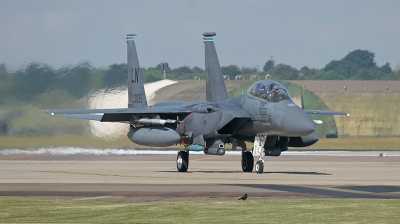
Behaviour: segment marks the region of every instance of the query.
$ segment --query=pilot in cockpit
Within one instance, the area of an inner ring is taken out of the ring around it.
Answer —
[[[262,83],[259,87],[258,92],[257,90],[257,95],[262,98],[266,98],[267,96],[267,92],[265,87]]]
[[[267,93],[265,91],[265,87],[262,83],[259,88],[259,92],[260,94],[265,93]]]
[[[274,94],[278,94],[279,93],[279,89],[278,86],[274,86],[273,89]]]
[[[280,100],[278,99],[280,94],[279,89],[279,87],[275,85],[272,88],[271,86],[271,90],[269,94],[269,97],[268,97],[270,101],[274,102],[278,102]]]

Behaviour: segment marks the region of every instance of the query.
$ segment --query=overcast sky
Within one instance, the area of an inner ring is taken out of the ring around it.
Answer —
[[[212,0],[195,1],[191,0],[160,1],[150,0],[109,1],[95,0],[0,0],[0,63],[6,63],[10,69],[14,69],[35,61],[46,63],[56,68],[89,60],[94,67],[103,67],[116,63],[126,63],[126,47],[125,36],[129,33],[137,34],[135,40],[141,67],[153,67],[162,62],[169,62],[170,67],[174,68],[186,65],[191,67],[198,66],[204,69],[204,46],[201,33],[212,30],[218,34],[214,39],[221,66],[232,65],[261,68],[272,55],[276,64],[283,63],[300,69],[304,65],[314,68],[322,68],[332,60],[339,60],[351,51],[359,49],[372,51],[375,55],[375,60],[379,67],[389,61],[392,68],[400,64],[400,0],[324,0],[288,0],[248,0],[244,1]]]

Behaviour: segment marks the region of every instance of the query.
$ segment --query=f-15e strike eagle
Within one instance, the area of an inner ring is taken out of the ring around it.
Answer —
[[[234,151],[239,146],[242,150],[241,164],[243,172],[253,172],[254,156],[259,157],[254,167],[257,173],[262,173],[264,168],[263,156],[278,156],[289,147],[304,147],[309,146],[317,142],[318,138],[314,132],[316,122],[308,114],[349,115],[343,112],[320,110],[304,110],[296,105],[283,85],[273,80],[260,80],[250,86],[246,93],[229,99],[213,40],[214,32],[204,32],[203,37],[205,49],[206,101],[189,103],[174,101],[159,102],[149,107],[147,101],[141,74],[133,35],[126,35],[127,49],[128,81],[128,108],[100,109],[48,110],[48,114],[62,114],[66,117],[93,120],[104,122],[121,122],[130,124],[130,129],[127,135],[131,141],[140,145],[159,147],[165,147],[180,144],[185,148],[177,154],[176,164],[178,172],[187,172],[189,165],[189,151],[202,151],[206,154],[213,155],[225,155],[224,145],[231,142]],[[250,151],[246,146],[246,142],[254,142],[254,146]]]

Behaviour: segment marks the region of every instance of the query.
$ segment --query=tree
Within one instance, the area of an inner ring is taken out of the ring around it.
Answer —
[[[190,74],[194,72],[189,68],[191,67],[186,66],[182,66],[180,67],[179,67],[175,69],[172,70],[172,72],[177,73],[179,75]]]
[[[320,70],[313,68],[309,68],[308,66],[304,66],[300,69],[299,78],[300,79],[313,79],[313,76],[317,74]]]
[[[42,93],[46,91],[48,87],[53,85],[58,76],[52,67],[46,64],[38,63],[39,62],[34,62],[30,64],[24,69],[20,69],[13,77],[13,82],[11,92],[14,92],[15,94],[20,100],[29,101],[37,94]]]
[[[275,65],[275,64],[274,60],[270,59],[271,60],[268,60],[265,64],[263,68],[263,72],[264,70],[265,72],[273,70],[273,69]]]
[[[7,80],[9,76],[8,71],[7,73],[7,68],[6,64],[2,63],[1,65],[0,63],[0,80]]]
[[[375,62],[374,61],[374,53],[371,52],[366,50],[355,50],[351,52],[342,59],[344,62],[348,62],[350,64],[355,64],[363,68],[367,68],[366,69],[376,66]]]
[[[62,78],[59,81],[59,86],[65,89],[72,95],[78,98],[85,96],[90,90],[90,76],[94,69],[89,62],[83,62],[79,64],[74,66],[67,66],[60,69],[60,73],[62,74]]]
[[[257,68],[246,67],[242,67],[241,72],[239,73],[244,74],[252,74],[257,73]]]
[[[240,68],[239,70],[238,66],[234,65],[228,65],[230,66],[225,66],[221,67],[221,70],[223,75],[228,75],[232,81],[233,80],[234,80],[236,76],[240,74]]]
[[[204,73],[204,70],[196,66],[192,69],[194,71],[192,72],[199,73]]]
[[[290,65],[282,64],[278,64],[276,67],[275,65],[274,74],[277,76],[281,79],[290,80],[297,79],[298,77],[299,71],[295,68],[291,67]]]
[[[10,96],[9,89],[12,83],[10,79],[9,75],[7,71],[7,68],[5,64],[0,64],[0,100],[8,97],[9,94]],[[1,101],[0,104],[1,106]],[[1,129],[1,126],[0,128]],[[0,131],[1,133],[1,130]]]
[[[343,76],[346,79],[363,79],[367,80],[372,79],[381,79],[385,72],[391,71],[390,65],[382,66],[383,71],[380,72],[374,61],[374,53],[366,50],[355,50],[346,55],[343,59],[339,60],[334,60],[327,64],[323,70],[324,72],[333,71],[339,76]],[[320,75],[317,77],[321,77]]]
[[[387,62],[386,64],[380,67],[380,71],[384,73],[385,74],[393,73],[392,72],[392,70],[389,63]]]
[[[191,67],[186,66],[182,66],[175,69],[171,70],[170,74],[171,73],[175,79],[192,79],[194,76],[194,72],[189,68]]]
[[[105,74],[102,79],[103,86],[110,87],[126,84],[128,75],[127,74],[127,64],[125,63],[121,63],[123,64],[113,64],[108,67],[110,68],[105,71]]]
[[[152,74],[150,74],[144,77],[144,82],[147,83],[153,82],[161,80],[162,79],[158,78]]]

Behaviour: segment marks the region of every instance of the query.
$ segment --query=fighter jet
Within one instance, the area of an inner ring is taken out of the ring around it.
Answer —
[[[247,92],[234,98],[229,98],[224,81],[213,39],[216,34],[212,32],[204,32],[203,37],[205,48],[206,102],[189,102],[167,101],[148,106],[135,45],[135,35],[126,35],[127,48],[128,82],[128,108],[98,109],[48,110],[47,113],[53,115],[62,113],[65,117],[93,120],[104,122],[121,122],[130,124],[130,129],[127,135],[132,142],[145,146],[162,147],[181,145],[183,149],[177,153],[176,165],[179,172],[187,172],[189,165],[189,157],[190,151],[201,151],[209,155],[225,155],[225,144],[232,144],[233,151],[239,146],[242,152],[241,167],[244,172],[253,172],[253,165],[257,173],[263,173],[264,167],[264,156],[279,156],[290,147],[304,147],[312,145],[318,141],[318,137],[314,132],[319,121],[315,121],[307,114],[348,115],[344,112],[313,110],[305,110],[295,105],[284,85],[272,80],[261,80],[256,82],[248,88]],[[246,142],[254,142],[254,147],[250,150],[246,146]],[[258,160],[254,166],[254,156],[258,156]]]

